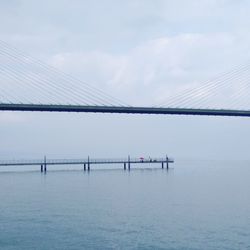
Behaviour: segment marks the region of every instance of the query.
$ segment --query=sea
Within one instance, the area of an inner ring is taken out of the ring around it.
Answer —
[[[131,171],[124,171],[121,165],[111,169],[104,169],[100,166],[85,173],[81,167],[57,169],[49,166],[47,173],[40,173],[38,168],[32,168],[22,169],[7,167],[0,168],[0,250],[45,250],[54,249],[58,250],[99,249],[141,249],[206,250],[225,249],[229,250],[250,249],[250,161],[180,160],[176,159],[168,171],[160,166],[132,166]]]

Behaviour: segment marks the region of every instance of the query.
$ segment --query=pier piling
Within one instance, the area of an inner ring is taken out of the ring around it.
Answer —
[[[130,156],[128,156],[128,169],[130,172]]]
[[[44,170],[45,174],[47,171],[47,167],[46,156],[44,156]]]
[[[166,157],[166,163],[167,171],[169,168],[169,159],[167,155]]]
[[[88,165],[87,163],[88,167],[88,171],[90,171],[90,160],[88,155]]]

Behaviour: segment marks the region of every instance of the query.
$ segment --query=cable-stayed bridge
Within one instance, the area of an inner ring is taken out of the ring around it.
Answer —
[[[58,112],[85,112],[108,113],[143,114],[161,114],[184,115],[203,115],[226,116],[235,116],[250,117],[250,62],[239,66],[207,82],[196,84],[192,87],[186,87],[173,97],[168,97],[167,100],[159,105],[153,105],[148,107],[132,106],[70,75],[64,73],[55,68],[48,65],[24,53],[4,42],[0,40],[0,111],[35,111]]]

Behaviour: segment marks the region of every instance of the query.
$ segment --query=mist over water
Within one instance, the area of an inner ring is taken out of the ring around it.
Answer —
[[[21,172],[0,172],[0,249],[14,250],[45,249],[166,249],[250,249],[250,162],[178,161],[168,170],[159,168],[149,169],[133,169],[129,172],[121,169],[113,170],[95,170],[88,173],[81,170],[69,171],[48,171],[46,175],[35,171]]]

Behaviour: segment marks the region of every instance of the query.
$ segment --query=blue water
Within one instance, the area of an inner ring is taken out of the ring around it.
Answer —
[[[86,173],[80,170],[72,171],[50,171],[45,175],[38,172],[0,172],[0,249],[12,250],[77,249],[238,249],[250,249],[250,162],[187,162],[183,161],[175,164],[173,169],[168,171],[159,169],[135,170],[128,172],[121,170],[97,170]]]

